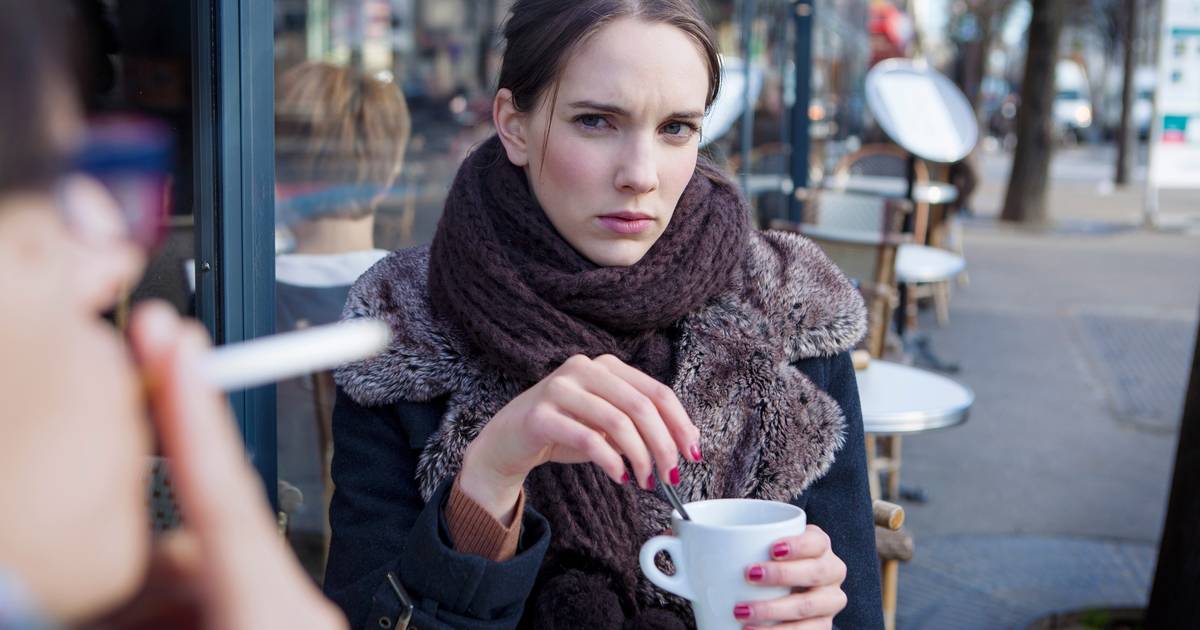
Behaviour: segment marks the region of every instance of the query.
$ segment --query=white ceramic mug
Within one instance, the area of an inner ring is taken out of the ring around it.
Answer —
[[[692,601],[698,630],[740,630],[743,624],[734,617],[734,607],[739,603],[773,599],[790,594],[791,588],[754,585],[745,578],[749,565],[770,561],[770,547],[780,539],[801,534],[806,527],[806,516],[802,509],[787,503],[749,499],[720,499],[689,503],[684,506],[692,520],[684,521],[677,512],[672,515],[673,536],[655,536],[642,546],[639,559],[642,571],[652,583],[663,589]],[[655,566],[654,557],[664,550],[674,562],[675,575],[666,575]]]

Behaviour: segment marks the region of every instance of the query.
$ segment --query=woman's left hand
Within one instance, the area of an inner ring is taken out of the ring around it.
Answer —
[[[847,571],[845,563],[833,553],[828,535],[818,527],[810,524],[801,535],[782,539],[773,543],[771,549],[772,561],[746,567],[745,578],[752,584],[767,586],[787,586],[795,589],[792,594],[773,600],[741,603],[735,607],[734,615],[747,629],[756,627],[756,622],[774,622],[773,630],[790,630],[832,628],[833,617],[847,605],[847,598],[841,587]]]

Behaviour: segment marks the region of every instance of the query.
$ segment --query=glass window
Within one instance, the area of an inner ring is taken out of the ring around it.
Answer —
[[[452,179],[469,149],[490,135],[491,96],[499,63],[492,40],[510,1],[424,0],[277,0],[275,4],[276,212],[276,321],[279,332],[337,321],[350,286],[358,276],[390,250],[430,242]],[[327,506],[331,486],[328,477],[332,383],[328,375],[312,375],[280,384],[277,389],[278,470],[280,507],[288,516],[288,539],[313,578],[321,580],[328,539]]]
[[[194,313],[189,267],[194,255],[192,136],[192,15],[189,3],[163,3],[152,0],[78,0],[72,3],[79,32],[75,40],[76,65],[87,113],[93,120],[110,119],[114,116],[132,117],[137,127],[164,125],[170,134],[172,173],[162,194],[169,214],[165,231],[139,286],[133,289],[125,304],[154,296],[172,303],[181,313]],[[122,319],[125,308],[119,308],[117,318]]]

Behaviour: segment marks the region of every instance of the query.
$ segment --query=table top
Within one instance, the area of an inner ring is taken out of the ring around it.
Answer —
[[[904,177],[868,175],[840,175],[827,178],[825,184],[827,188],[871,194],[896,199],[906,199],[907,181]],[[915,183],[913,193],[913,201],[934,204],[952,203],[958,196],[957,188],[951,184],[942,182]]]
[[[966,268],[965,258],[956,254],[939,248],[905,242],[898,247],[895,264],[897,281],[901,283],[916,283],[945,281],[954,278]]]
[[[880,434],[895,434],[914,433],[955,426],[965,422],[974,400],[974,394],[970,389],[948,378],[929,371],[888,361],[872,360],[868,367],[857,372],[857,378],[865,432]]]

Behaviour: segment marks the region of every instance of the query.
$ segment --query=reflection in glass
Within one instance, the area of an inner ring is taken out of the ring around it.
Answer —
[[[389,76],[368,75],[351,66],[307,60],[282,72],[276,79],[276,228],[287,248],[276,257],[276,325],[279,332],[337,322],[353,281],[388,252],[375,247],[374,232],[376,209],[389,196],[401,171],[412,124],[404,97]],[[301,559],[315,575],[321,572],[328,533],[326,514],[331,485],[328,476],[331,441],[330,421],[333,389],[328,373],[283,382],[277,386],[277,436],[281,507],[288,515],[288,536]]]

